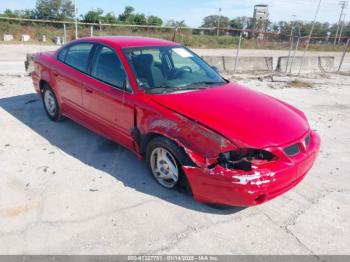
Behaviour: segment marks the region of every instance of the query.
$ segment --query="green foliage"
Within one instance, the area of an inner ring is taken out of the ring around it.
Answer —
[[[11,10],[10,9],[6,9],[2,15],[2,16],[7,17],[15,17],[15,13]]]
[[[74,6],[71,0],[37,0],[36,4],[35,13],[36,18],[41,19],[46,19],[59,20],[70,19],[74,17]]]
[[[147,20],[145,15],[144,14],[140,14],[138,13],[133,16],[133,21],[131,21],[132,24],[141,25],[145,25],[147,24]]]
[[[147,23],[148,25],[157,26],[161,26],[163,23],[162,19],[156,16],[151,16],[153,15],[147,17]]]
[[[166,23],[166,26],[169,27],[187,27],[187,25],[186,25],[184,20],[180,21],[177,21],[173,19],[170,20],[169,19]]]
[[[265,24],[267,32],[273,32],[277,34],[267,34],[263,42],[259,42],[252,39],[243,39],[242,48],[259,48],[284,49],[289,47],[289,34],[294,25],[294,35],[307,36],[310,32],[312,26],[312,22],[298,21],[293,22],[289,21],[285,21],[273,22],[269,21]],[[74,8],[72,0],[37,0],[35,9],[15,10],[6,9],[0,16],[56,20],[68,20],[74,18]],[[153,15],[146,16],[145,14],[136,12],[134,7],[127,5],[121,14],[115,14],[112,12],[106,13],[101,9],[93,9],[82,15],[79,19],[83,22],[94,23],[120,24],[143,25],[161,26],[164,24],[161,18]],[[168,27],[180,27],[184,29],[178,31],[177,40],[189,46],[198,47],[227,47],[231,48],[236,45],[238,33],[232,33],[234,36],[222,36],[218,37],[214,36],[216,30],[208,31],[201,29],[191,31],[184,21],[169,20],[165,24]],[[211,15],[204,18],[202,27],[216,28],[220,17],[220,28],[243,29],[254,29],[254,23],[253,18],[244,16],[238,17],[231,19],[225,16]],[[174,30],[161,28],[144,30],[140,28],[128,29],[124,34],[150,35],[154,37],[158,36],[162,38],[172,39]],[[337,24],[315,22],[313,35],[326,37],[329,31],[333,37],[337,28]],[[35,26],[40,27],[40,25],[32,22],[22,22],[10,21],[8,22],[0,22],[1,32],[10,32],[19,30],[23,26]],[[332,45],[327,46],[324,38],[322,43],[317,39],[313,39],[311,43],[310,50],[322,50],[320,49],[335,50]],[[343,30],[343,36],[350,36],[350,23],[345,23]],[[38,35],[49,35],[50,31],[41,30],[33,30]],[[58,24],[50,27],[58,29],[62,26]],[[212,34],[212,36],[204,35],[202,34]],[[331,44],[332,40],[327,43]],[[249,38],[253,34],[249,34]],[[48,28],[48,25],[43,24]]]
[[[135,9],[134,8],[130,6],[126,6],[124,11],[123,13],[119,15],[119,21],[123,22],[124,23],[133,22],[134,14]]]
[[[271,23],[268,29],[269,31],[278,32],[282,34],[289,35],[293,26],[294,26],[295,31],[294,32],[295,35],[299,35],[299,29],[300,31],[301,36],[305,36],[309,35],[310,32],[312,27],[312,22],[299,21],[291,22],[293,21],[286,22],[288,21],[278,21],[280,22]],[[330,25],[332,24],[326,22],[324,23],[316,22],[314,28],[313,35],[318,36],[327,36],[328,31],[329,32],[334,36],[336,32],[337,24]],[[350,28],[349,25],[345,25],[344,30],[345,35],[349,35],[345,32],[350,32]]]
[[[82,21],[88,23],[99,23],[101,20],[101,23],[104,19],[103,15],[104,11],[102,9],[98,8],[99,9],[93,10],[88,11],[85,15],[82,15]]]
[[[237,17],[231,20],[230,22],[230,26],[231,28],[240,29],[252,29],[253,27],[253,18],[244,16],[240,16],[242,17]]]
[[[116,24],[118,23],[118,19],[114,13],[112,12],[108,12],[110,13],[107,13],[104,17],[103,21],[106,23],[111,24]]]
[[[220,19],[220,28],[225,28],[229,26],[230,24],[230,20],[229,18],[225,16],[212,15],[204,18],[203,21],[204,21],[202,27],[210,28],[215,27],[217,27]]]
[[[134,25],[156,25],[161,26],[163,23],[162,19],[156,16],[152,16],[146,17],[145,14],[141,13],[135,13],[135,9],[134,8],[130,6],[126,6],[123,13],[119,15],[118,19],[121,23]]]

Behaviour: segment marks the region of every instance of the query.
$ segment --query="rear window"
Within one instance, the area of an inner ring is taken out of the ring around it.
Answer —
[[[92,48],[93,48],[93,44],[89,43],[82,43],[73,46],[69,48],[67,54],[66,53],[65,63],[82,72],[87,73],[88,67],[89,58]]]

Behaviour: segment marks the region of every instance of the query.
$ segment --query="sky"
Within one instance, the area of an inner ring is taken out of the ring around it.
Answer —
[[[173,0],[169,1],[163,0],[102,0],[96,1],[76,0],[79,15],[91,9],[101,8],[107,12],[113,11],[116,15],[123,11],[125,6],[130,5],[136,9],[136,12],[141,12],[147,15],[156,15],[160,17],[165,21],[172,19],[179,20],[185,20],[186,24],[193,27],[197,27],[201,25],[204,17],[208,15],[218,14],[219,8],[222,8],[222,15],[232,18],[239,16],[253,16],[253,5],[263,3],[269,5],[270,15],[270,20],[274,21],[278,21],[282,20],[287,21],[291,20],[293,15],[296,15],[298,20],[312,21],[314,17],[316,8],[319,0],[225,0]],[[321,22],[329,22],[334,23],[338,21],[340,12],[339,0],[322,0],[319,16],[317,20]],[[36,0],[0,0],[0,13],[7,8],[12,9],[31,9],[35,7]],[[349,8],[345,10],[348,13]]]

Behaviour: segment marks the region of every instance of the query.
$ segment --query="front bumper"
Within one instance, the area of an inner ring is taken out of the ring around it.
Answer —
[[[264,203],[286,192],[301,182],[313,165],[320,149],[320,136],[315,132],[311,132],[310,137],[310,144],[302,150],[297,156],[290,157],[285,154],[282,147],[267,149],[279,156],[277,160],[256,168],[251,171],[230,170],[217,165],[213,169],[196,167],[185,167],[183,168],[192,190],[195,200],[201,202],[222,204],[236,206],[252,206]]]

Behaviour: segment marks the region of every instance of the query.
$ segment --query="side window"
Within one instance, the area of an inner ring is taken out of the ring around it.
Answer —
[[[82,43],[73,46],[69,48],[66,56],[65,63],[87,74],[89,57],[91,51],[93,47],[93,44],[89,43]]]
[[[58,60],[64,62],[65,62],[65,58],[67,53],[67,50],[69,49],[65,48],[61,50],[58,55]]]
[[[124,70],[123,66],[119,58],[115,52],[109,48],[101,46],[97,51],[95,57],[94,63],[92,67],[91,75],[96,78],[102,81],[117,87],[121,88],[124,86],[126,78],[126,74]]]

